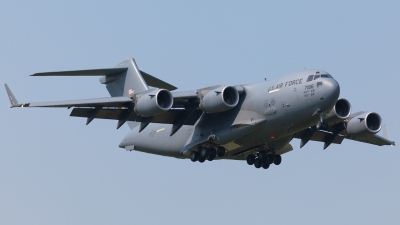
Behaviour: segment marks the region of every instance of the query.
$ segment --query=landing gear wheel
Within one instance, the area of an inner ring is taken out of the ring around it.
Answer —
[[[196,162],[199,158],[199,153],[195,151],[191,152],[190,158],[192,162]]]
[[[202,163],[206,160],[208,156],[210,151],[209,150],[208,148],[204,147],[203,146],[200,150],[199,157],[199,162]]]
[[[211,161],[216,158],[217,153],[215,148],[211,148],[209,154],[207,158],[210,162]]]
[[[218,157],[223,157],[225,155],[225,151],[226,151],[224,147],[223,146],[219,146],[217,152]]]
[[[264,162],[262,165],[263,169],[268,169],[270,165],[268,162]]]
[[[206,159],[208,157],[209,153],[210,152],[208,148],[204,147],[203,146],[200,150],[200,158],[202,158]]]
[[[274,155],[270,154],[269,153],[266,157],[266,159],[265,163],[272,164],[273,163],[275,158],[274,159]]]
[[[256,168],[260,168],[262,164],[262,162],[258,159],[260,158],[256,158],[254,162],[255,169]]]
[[[265,151],[261,151],[258,153],[258,157],[261,162],[266,162],[267,158],[267,155]]]
[[[248,155],[246,160],[248,165],[253,165],[255,161],[255,156],[253,155]]]
[[[282,158],[280,155],[275,155],[275,158],[273,163],[276,165],[277,165],[281,164]]]

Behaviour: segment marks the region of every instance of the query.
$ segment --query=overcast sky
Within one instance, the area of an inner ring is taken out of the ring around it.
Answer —
[[[128,57],[134,57],[140,69],[185,90],[220,84],[232,85],[257,82],[305,69],[322,69],[329,72],[340,84],[341,96],[351,101],[353,112],[367,110],[379,113],[387,125],[391,139],[399,141],[399,121],[400,22],[400,1],[297,1],[196,1],[108,1],[16,1],[0,0],[0,48],[1,82],[8,84],[20,102],[29,102],[107,97],[109,93],[96,77],[28,77],[35,72],[105,68],[111,67]],[[346,140],[340,145],[333,144],[324,152],[322,143],[309,143],[300,150],[298,140],[291,141],[295,150],[283,156],[282,164],[266,170],[256,169],[242,161],[217,161],[200,163],[119,149],[118,144],[130,129],[125,125],[116,131],[117,121],[95,119],[89,126],[85,125],[86,119],[69,117],[70,109],[11,109],[5,90],[0,100],[1,147],[0,152],[0,224],[249,224],[398,224],[400,220],[400,155],[398,147],[382,147]]]

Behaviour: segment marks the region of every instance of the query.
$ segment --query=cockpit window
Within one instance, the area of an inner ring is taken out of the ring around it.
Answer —
[[[314,76],[315,75],[309,75],[306,82],[312,81]]]
[[[329,78],[331,77],[327,74],[321,74],[321,78]]]
[[[315,75],[314,78],[315,81],[317,79],[321,76],[319,75]]]

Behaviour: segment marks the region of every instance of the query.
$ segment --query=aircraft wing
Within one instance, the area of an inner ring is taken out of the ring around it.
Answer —
[[[381,146],[385,145],[394,146],[395,142],[390,140],[386,126],[387,125],[383,125],[382,129],[383,133],[383,137],[377,134],[354,136],[356,135],[349,135],[346,131],[346,124],[348,120],[366,112],[362,111],[363,112],[359,112],[351,114],[348,119],[338,122],[334,124],[330,124],[327,129],[321,130],[317,130],[314,126],[296,133],[293,138],[301,139],[300,147],[302,147],[310,140],[315,141],[324,142],[324,150],[332,143],[337,144],[341,144],[344,139],[353,140],[370,144]]]
[[[119,121],[117,128],[119,128],[126,121],[134,121],[143,123],[141,130],[150,123],[159,123],[176,124],[173,134],[183,125],[194,125],[197,120],[202,114],[202,110],[198,109],[198,94],[194,91],[177,92],[172,93],[174,100],[173,107],[168,111],[160,115],[152,117],[142,117],[134,112],[134,104],[131,98],[126,96],[75,100],[25,103],[19,103],[6,83],[5,86],[12,107],[43,107],[66,108],[74,108],[71,113],[70,116],[87,118],[87,125],[95,118],[104,119],[110,119]]]
[[[76,100],[58,101],[44,102],[30,103],[26,103],[18,104],[11,107],[55,107],[60,108],[83,107],[94,107],[98,106],[105,107],[122,107],[124,106],[132,103],[132,100],[128,97],[109,97],[105,98],[100,98],[88,99]]]

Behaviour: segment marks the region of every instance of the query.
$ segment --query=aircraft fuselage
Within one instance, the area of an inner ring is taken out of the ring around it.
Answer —
[[[220,113],[203,113],[201,123],[197,123],[193,126],[183,126],[176,134],[169,136],[172,125],[151,123],[141,133],[136,126],[121,142],[120,147],[124,147],[128,150],[136,150],[161,155],[183,158],[188,157],[188,151],[182,152],[182,150],[187,144],[203,137],[214,136],[219,144],[226,146],[227,151],[226,158],[258,147],[267,145],[277,150],[282,149],[289,143],[295,133],[315,125],[319,120],[319,113],[331,110],[339,97],[340,90],[339,83],[323,70],[306,70],[287,75],[274,80],[251,84],[241,85],[245,92],[240,95],[239,104],[231,110]],[[256,125],[252,125],[254,121],[263,121]]]

